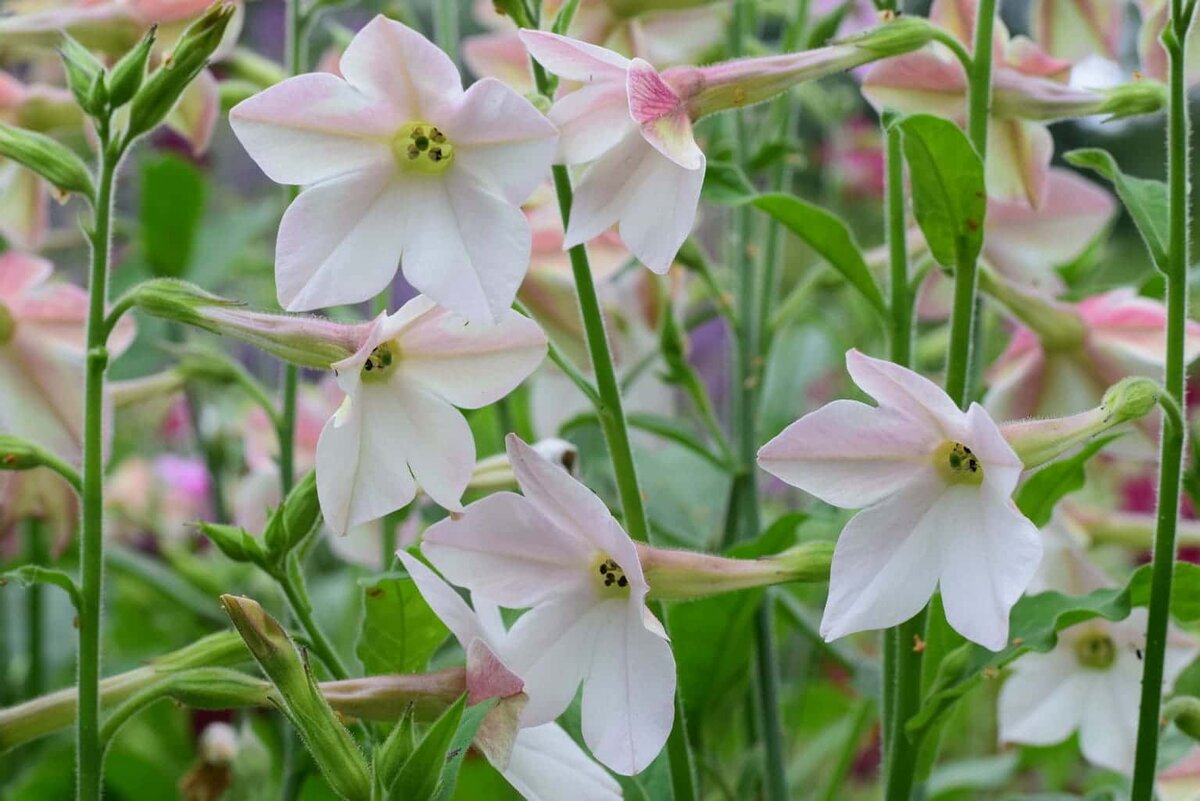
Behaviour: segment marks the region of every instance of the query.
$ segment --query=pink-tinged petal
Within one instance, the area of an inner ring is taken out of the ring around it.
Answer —
[[[568,537],[591,544],[594,549],[614,559],[625,572],[634,595],[645,592],[645,582],[634,543],[612,516],[607,507],[592,491],[573,477],[561,466],[551,462],[512,433],[506,437],[507,453],[518,483],[524,495],[557,529],[556,536]],[[595,567],[588,565],[588,578]]]
[[[986,222],[987,235],[984,253],[986,259],[1003,274],[1021,282],[1053,291],[1061,288],[1061,280],[1052,268],[1069,262],[1078,257],[1109,224],[1116,212],[1116,203],[1110,193],[1071,171],[1059,168],[1050,168],[1042,206],[1034,211],[1024,200],[1015,202],[996,200],[989,201]]]
[[[626,85],[630,115],[640,127],[644,138],[658,151],[684,169],[695,170],[703,167],[705,159],[693,136],[691,120],[685,103],[650,64],[636,57],[629,66]]]
[[[86,351],[86,324],[89,301],[87,291],[70,283],[52,282],[33,289],[12,307],[20,319],[18,337],[37,348],[62,347],[80,355]],[[137,330],[134,318],[126,315],[113,328],[108,340],[108,348],[113,359],[122,354],[131,345]]]
[[[371,169],[383,174],[392,170],[391,139],[405,120],[393,110],[380,105],[336,76],[322,73],[312,73],[287,79],[240,103],[230,111],[230,124],[239,141],[269,178],[280,184],[308,185],[358,171]]]
[[[584,83],[595,83],[603,81],[617,81],[623,84],[625,80],[625,72],[630,66],[629,60],[605,48],[568,37],[542,31],[522,30],[520,36],[530,54],[549,71],[566,80]]]
[[[72,354],[63,349],[38,347],[37,343],[24,343],[19,339],[0,348],[0,385],[6,388],[0,395],[0,432],[19,435],[72,462],[81,458],[83,435],[83,399],[84,360],[81,354]]]
[[[784,481],[840,508],[861,508],[869,506],[893,494],[932,471],[931,451],[942,439],[940,431],[928,425],[922,420],[849,400],[837,400],[799,419],[760,449],[758,457],[759,466]]]
[[[416,486],[403,449],[411,432],[402,420],[387,416],[373,418],[365,404],[351,401],[327,422],[317,446],[316,467],[318,498],[327,526],[338,535],[352,527],[379,518],[408,504],[416,495]]]
[[[1002,743],[1017,743],[1033,745],[1051,745],[1067,739],[1078,727],[1089,701],[1088,677],[1081,672],[1072,648],[1064,643],[1048,653],[1032,653],[1024,655],[1014,663],[1012,674],[1001,689],[998,704],[999,738]]]
[[[458,102],[438,119],[438,124],[454,144],[456,167],[463,168],[497,188],[513,204],[521,204],[548,175],[557,145],[557,129],[548,119],[525,99],[496,79],[486,77],[472,85]]]
[[[1069,77],[1073,61],[1054,57],[1046,53],[1032,40],[1022,35],[1012,39],[1003,55],[1005,64],[1023,75],[1054,79],[1056,81],[1066,81]]]
[[[1030,21],[1033,38],[1050,54],[1059,58],[1076,61],[1096,52],[1114,59],[1119,56],[1120,36],[1127,4],[1124,0],[1034,0],[1030,10]]]
[[[586,540],[558,531],[527,498],[501,491],[470,504],[462,516],[440,521],[425,531],[421,552],[452,582],[470,589],[474,595],[503,606],[517,608],[536,606],[566,594],[588,592],[594,582],[592,575],[597,550]]]
[[[941,534],[942,564],[940,584],[947,620],[954,629],[968,639],[996,652],[1008,645],[1008,613],[1033,579],[1042,556],[1042,544],[1037,529],[998,488],[989,485],[986,474],[991,468],[985,463],[985,482],[980,489],[961,485],[948,489],[921,523]]]
[[[636,126],[629,112],[629,105],[625,85],[616,81],[584,86],[563,96],[555,102],[549,113],[549,119],[560,131],[557,161],[567,164],[582,164],[595,160],[614,147]]]
[[[942,541],[922,520],[945,488],[939,479],[926,477],[906,490],[860,512],[847,523],[838,538],[832,563],[828,598],[820,627],[821,634],[827,640],[834,640],[855,632],[887,628],[908,620],[925,606],[934,591],[940,570]]]
[[[988,371],[988,391],[984,399],[984,406],[996,420],[1021,420],[1035,415],[1042,392],[1046,370],[1045,355],[1036,336],[1026,328],[1019,328],[1014,336],[1007,349]]]
[[[559,725],[552,723],[519,730],[508,765],[502,772],[505,779],[528,801],[560,801],[564,787],[569,787],[572,801],[620,801],[623,797],[621,787],[606,771],[599,767]]]
[[[994,119],[990,121],[989,145],[986,163],[986,179],[990,197],[1011,202],[1024,202],[1034,209],[1039,209],[1047,191],[1050,160],[1053,154],[1053,138],[1044,124],[1016,119]]]
[[[483,639],[475,638],[466,648],[466,682],[468,690],[468,704],[473,705],[494,698],[509,698],[523,692],[524,682],[506,666]],[[514,715],[514,730],[516,720]]]
[[[401,367],[407,377],[458,407],[473,409],[495,402],[516,388],[544,360],[548,341],[537,323],[511,310],[504,312],[495,326],[481,326],[470,322],[420,296],[409,303],[423,305],[425,310],[406,325],[399,338],[403,361]]]
[[[411,200],[402,219],[394,218],[391,226],[402,230],[404,247],[401,263],[405,278],[418,290],[440,304],[476,323],[492,324],[509,309],[527,270],[531,251],[531,234],[528,221],[520,209],[489,189],[468,172],[451,167],[440,179],[413,180],[404,187]]]
[[[941,388],[928,379],[913,371],[890,362],[867,356],[852,348],[846,355],[847,369],[855,384],[879,403],[881,407],[895,410],[912,418],[925,421],[929,427],[953,439],[960,439],[962,413]]]
[[[14,162],[0,159],[0,232],[13,246],[28,250],[36,250],[42,245],[48,225],[49,215],[49,193],[46,183],[35,173]]]
[[[1165,342],[1166,310],[1162,303],[1135,295],[1131,290],[1119,289],[1086,299],[1077,306],[1091,335],[1090,344],[1097,350],[1108,353],[1124,362],[1133,370],[1159,367],[1165,363]],[[1185,358],[1189,363],[1200,355],[1200,326],[1189,320],[1185,334]]]
[[[580,683],[589,672],[596,643],[597,626],[603,621],[605,609],[593,599],[576,594],[535,607],[520,617],[510,630],[506,650],[510,665],[524,680],[529,701],[522,715],[522,725],[528,727],[540,725],[554,721],[570,704]]]
[[[418,559],[401,548],[396,554],[429,607],[446,626],[465,650],[473,641],[480,640],[489,641],[475,613],[458,592],[434,573]]]
[[[285,212],[278,233],[276,253],[276,284],[280,304],[291,311],[303,311],[363,301],[373,297],[388,285],[396,272],[404,238],[403,221],[420,203],[406,188],[397,186],[389,174],[365,173],[350,174],[305,189]]]
[[[878,62],[867,71],[862,84],[863,95],[876,110],[888,109],[904,113],[928,112],[952,119],[960,119],[965,112],[966,78],[959,62],[927,50],[910,53]]]
[[[14,305],[22,295],[36,286],[45,282],[53,272],[53,266],[47,259],[14,250],[0,253],[0,302],[8,306]]]
[[[461,497],[469,482],[475,462],[475,448],[473,435],[462,413],[443,400],[411,382],[399,372],[398,377],[385,387],[364,387],[363,396],[370,408],[370,427],[381,416],[390,417],[390,425],[405,432],[403,442],[410,469],[419,487],[434,501],[447,510],[456,512],[462,510]],[[367,436],[375,436],[376,431],[366,431]]]
[[[220,98],[218,81],[209,70],[203,70],[185,89],[177,104],[166,118],[165,124],[185,138],[190,145],[194,155],[199,156],[207,152],[220,111]]]
[[[462,97],[461,78],[455,65],[445,53],[419,33],[400,23],[378,15],[356,34],[341,58],[340,68],[348,83],[378,104],[382,104],[405,121],[426,120]]]
[[[670,645],[665,639],[648,630],[641,618],[641,604],[632,605],[622,599],[601,603],[603,622],[596,632],[591,666],[584,682],[581,713],[583,738],[597,759],[619,774],[632,775],[641,771],[653,761],[665,744],[674,719],[675,663]]]
[[[929,15],[930,21],[948,32],[969,48],[973,47],[976,21],[978,13],[978,0],[934,0],[930,8]]]
[[[980,459],[985,467],[984,484],[995,490],[997,497],[1009,497],[1014,490],[1024,468],[1023,464],[1004,436],[1000,428],[984,408],[977,403],[972,403],[966,414],[967,444]]]
[[[695,8],[643,12],[628,20],[632,51],[652,64],[662,67],[676,65],[700,63],[711,50],[723,42],[727,32],[729,7],[721,3],[709,3]]]
[[[569,247],[589,241],[618,221],[621,240],[639,260],[654,272],[666,273],[694,224],[705,169],[687,170],[666,158],[649,144],[638,131],[626,136],[623,141],[590,166],[577,188],[564,246]]]
[[[516,31],[501,31],[492,33],[479,34],[465,37],[460,46],[464,62],[473,74],[480,78],[489,77],[498,79],[522,94],[531,93],[535,89],[528,52]]]

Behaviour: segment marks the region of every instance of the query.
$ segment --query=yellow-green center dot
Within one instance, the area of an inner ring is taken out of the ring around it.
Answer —
[[[374,348],[364,363],[361,369],[361,374],[364,379],[376,379],[384,377],[390,370],[395,362],[397,349],[392,341],[382,343]]]
[[[1117,648],[1111,637],[1104,633],[1096,631],[1081,637],[1075,641],[1074,646],[1076,657],[1079,663],[1086,668],[1101,670],[1110,668],[1116,660],[1117,654]]]
[[[977,485],[983,481],[983,466],[979,459],[969,447],[960,442],[946,441],[935,450],[933,458],[935,466],[945,479],[951,483],[961,483]]]
[[[392,146],[394,156],[400,168],[431,174],[438,174],[444,171],[453,160],[454,148],[442,131],[437,127],[425,122],[411,122],[401,127],[393,139]]]
[[[610,588],[615,586],[619,588],[626,588],[628,585],[628,580],[624,573],[623,569],[613,560],[609,558],[598,564],[598,571],[604,586]]]

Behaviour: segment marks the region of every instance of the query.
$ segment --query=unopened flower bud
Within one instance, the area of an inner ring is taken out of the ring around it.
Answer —
[[[45,465],[44,452],[40,447],[26,440],[11,435],[0,435],[0,471],[20,471],[33,469]]]
[[[67,84],[79,105],[89,115],[95,116],[102,113],[105,109],[92,107],[92,90],[97,77],[103,75],[103,66],[90,51],[68,34],[64,34],[60,54],[67,80]]]
[[[131,100],[140,88],[145,78],[147,64],[156,40],[156,27],[151,27],[136,46],[122,57],[112,68],[109,78],[109,102],[114,109],[123,106]]]
[[[247,342],[286,361],[304,367],[329,370],[331,365],[355,354],[370,333],[370,324],[348,325],[313,316],[269,313],[247,309],[238,302],[213,295],[190,283],[164,278],[143,282],[130,295],[137,308],[152,316],[179,322]]]
[[[872,53],[875,59],[889,58],[919,49],[933,41],[937,35],[938,29],[924,18],[913,16],[897,16],[877,26],[840,40],[838,44],[847,44]]]
[[[278,561],[288,553],[314,530],[321,519],[321,514],[314,471],[309,471],[293,488],[279,508],[272,514],[267,524],[263,539],[266,544],[268,553],[273,560]]]
[[[771,556],[755,559],[738,559],[679,550],[662,549],[638,543],[638,554],[649,590],[649,598],[673,601],[693,600],[716,594],[797,581],[820,582],[828,580],[834,545],[826,542],[809,542]]]
[[[169,678],[169,693],[172,698],[187,706],[198,709],[215,710],[261,707],[270,703],[273,690],[270,684],[259,678],[228,668],[211,667],[180,671]]]
[[[434,719],[466,692],[466,672],[464,668],[457,667],[430,673],[380,675],[321,683],[320,688],[333,709],[345,716],[366,720],[387,721],[399,720],[410,710],[418,721],[429,721]]]
[[[1150,79],[1140,79],[1101,90],[1104,99],[1096,113],[1109,115],[1107,120],[1115,120],[1136,116],[1154,114],[1164,109],[1167,104],[1167,90],[1164,84]]]
[[[473,470],[467,489],[476,490],[492,490],[515,486],[516,478],[506,453],[498,453],[479,460]],[[569,473],[574,474],[578,455],[576,447],[568,441],[556,438],[547,438],[534,443],[533,449],[546,459],[564,468]]]
[[[1165,719],[1174,723],[1178,729],[1194,740],[1200,741],[1200,699],[1189,696],[1180,696],[1172,699],[1164,705],[1162,712]]]
[[[6,125],[0,123],[0,155],[18,162],[44,178],[63,194],[77,193],[89,199],[95,196],[91,174],[84,162],[72,151],[57,141],[43,134]]]
[[[1133,376],[1124,379],[1108,389],[1102,399],[1101,407],[1112,416],[1114,425],[1138,419],[1149,413],[1158,404],[1161,393],[1161,387],[1151,379]]]
[[[198,525],[200,532],[205,536],[226,556],[234,561],[264,565],[266,561],[266,554],[258,540],[243,529],[235,526],[200,521]]]

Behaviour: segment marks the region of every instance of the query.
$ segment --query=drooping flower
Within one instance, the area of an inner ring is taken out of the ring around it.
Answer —
[[[507,631],[496,606],[478,598],[473,598],[474,609],[453,589],[416,558],[401,549],[397,555],[431,609],[449,628],[467,655],[467,691],[473,703],[486,698],[519,692],[529,693],[530,687],[522,675],[516,684],[506,666],[517,660],[513,653],[514,642]],[[561,727],[551,721],[539,725],[520,728],[515,738],[507,764],[493,764],[510,784],[528,801],[549,801],[560,797],[564,786],[571,786],[571,795],[587,801],[605,801],[622,798],[620,786],[591,760]],[[481,645],[504,667],[488,669]],[[484,750],[485,756],[492,760],[491,752]]]
[[[391,316],[380,316],[358,353],[333,365],[345,401],[322,430],[316,453],[318,495],[326,522],[336,534],[405,506],[414,498],[418,485],[433,500],[449,510],[461,509],[460,498],[469,481],[475,461],[474,439],[466,420],[455,407],[478,408],[504,397],[535,369],[547,351],[546,337],[536,323],[508,309],[494,326],[477,325],[419,295]]]
[[[568,705],[583,682],[582,727],[585,742],[600,761],[619,773],[632,774],[644,769],[662,749],[674,719],[675,663],[665,631],[644,604],[648,590],[634,544],[595,494],[510,434],[507,451],[523,495],[499,492],[470,505],[460,517],[435,524],[426,532],[421,550],[449,581],[469,589],[474,597],[512,608],[530,608],[511,629],[505,663],[524,680],[529,700],[522,722],[532,727],[555,719]]]
[[[1105,94],[1068,86],[1071,62],[1046,56],[1032,41],[1023,37],[1010,38],[1005,26],[997,20],[994,48],[993,87],[987,159],[987,184],[990,195],[1003,200],[1020,200],[1036,208],[1044,201],[1053,140],[1045,123],[1065,118],[1094,115],[1104,110]],[[873,106],[905,112],[923,111],[962,120],[966,112],[967,80],[961,65],[941,44],[885,61],[873,66],[863,80],[863,94]],[[929,17],[971,49],[978,3],[935,0]]]
[[[931,29],[918,19],[907,19],[879,27],[853,42],[784,55],[734,61],[703,67],[675,67],[659,72],[647,61],[636,57],[631,60],[604,48],[544,31],[521,31],[521,37],[531,55],[551,73],[581,86],[557,98],[549,117],[560,130],[558,162],[590,165],[578,185],[563,246],[580,245],[616,224],[623,242],[640,261],[656,273],[666,272],[693,227],[706,164],[705,156],[695,140],[691,124],[710,113],[759,103],[801,82],[858,66],[873,60],[917,48],[929,40]]]
[[[975,403],[964,413],[933,383],[910,370],[851,351],[846,355],[847,367],[856,384],[880,405],[873,407],[853,400],[837,400],[799,419],[759,450],[758,464],[772,474],[836,507],[863,509],[844,527],[836,546],[821,634],[831,640],[854,632],[895,626],[918,613],[939,585],[948,621],[964,637],[996,651],[1006,646],[1009,610],[1027,587],[1042,553],[1036,528],[1018,511],[1010,498],[1023,466],[989,415]]]
[[[307,187],[285,213],[278,235],[276,273],[280,303],[290,310],[304,310],[367,300],[389,285],[400,262],[408,282],[438,303],[474,321],[490,323],[506,314],[528,265],[531,231],[518,206],[546,176],[556,141],[554,126],[528,102],[496,79],[482,79],[464,92],[457,70],[448,56],[408,27],[379,16],[357,34],[339,61],[342,78],[322,72],[292,77],[239,104],[230,113],[232,127],[245,148],[273,181]]]

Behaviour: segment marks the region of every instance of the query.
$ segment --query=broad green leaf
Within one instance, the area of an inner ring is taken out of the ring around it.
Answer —
[[[1119,197],[1136,225],[1150,253],[1155,266],[1161,271],[1165,270],[1169,245],[1167,187],[1163,181],[1133,177],[1121,172],[1112,154],[1097,148],[1086,148],[1071,151],[1065,154],[1066,160],[1072,165],[1093,170],[1112,182]]]
[[[1038,527],[1044,526],[1050,519],[1056,505],[1065,496],[1082,488],[1085,481],[1085,464],[1100,450],[1119,435],[1114,435],[1093,440],[1073,456],[1050,464],[1032,475],[1017,491],[1015,498],[1018,508]]]
[[[755,193],[754,187],[740,167],[730,162],[715,160],[707,162],[702,189],[702,196],[706,201],[721,205],[740,205],[750,199]]]
[[[1150,596],[1151,565],[1145,565],[1134,572],[1125,587],[1101,589],[1085,596],[1067,596],[1053,591],[1022,598],[1013,608],[1010,617],[1010,645],[1000,652],[994,652],[976,644],[968,643],[951,652],[943,661],[919,713],[907,722],[909,735],[926,732],[964,695],[987,677],[995,678],[1001,669],[1025,653],[1050,651],[1056,644],[1059,632],[1076,624],[1098,617],[1113,621],[1125,619],[1133,608],[1146,605]],[[1200,566],[1180,562],[1175,569],[1171,606],[1174,617],[1184,623],[1200,619]]]
[[[767,194],[759,196],[752,201],[754,205],[776,219],[818,253],[853,286],[861,293],[881,316],[886,318],[888,311],[881,292],[862,255],[862,251],[849,227],[837,216],[815,205],[786,194]]]
[[[379,777],[388,792],[387,797],[405,801],[431,801],[436,798],[443,783],[444,770],[447,764],[456,754],[451,753],[456,739],[462,730],[474,726],[466,740],[468,746],[482,720],[482,715],[467,717],[466,698],[465,693],[429,727],[393,780],[389,781],[383,776]],[[491,704],[481,704],[472,709],[490,708]],[[465,745],[460,750],[467,750]]]
[[[961,129],[954,122],[931,115],[921,114],[905,117],[897,123],[902,133],[904,154],[908,164],[912,190],[914,214],[935,260],[944,267],[953,268],[961,263],[974,263],[982,249],[987,201],[983,162]]]
[[[139,213],[141,243],[147,263],[156,277],[182,278],[189,272],[207,196],[207,189],[203,174],[195,167],[178,156],[165,155],[144,163],[141,176],[141,199]]]
[[[416,673],[424,671],[431,656],[448,636],[448,631],[426,603],[411,579],[385,575],[381,578],[361,580],[364,613],[356,653],[368,675],[399,673]]]

